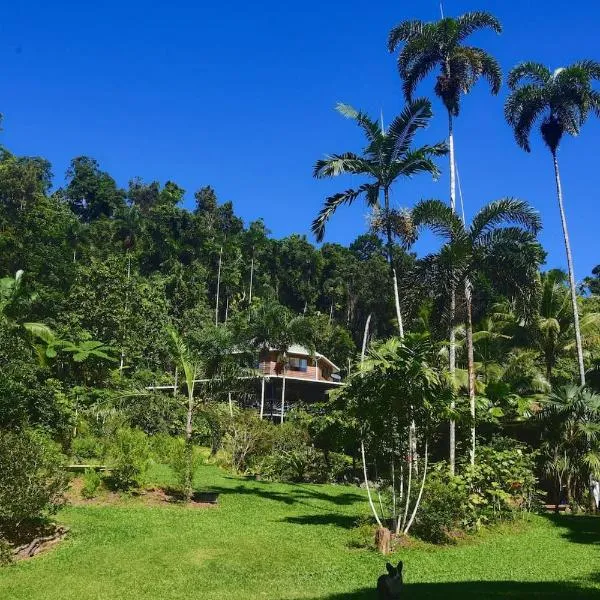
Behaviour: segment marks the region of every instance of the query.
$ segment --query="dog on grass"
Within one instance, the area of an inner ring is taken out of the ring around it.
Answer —
[[[377,586],[378,600],[400,600],[403,583],[403,577],[402,573],[403,567],[403,563],[401,560],[395,568],[389,561],[386,565],[386,567],[388,574],[381,575],[378,579]]]

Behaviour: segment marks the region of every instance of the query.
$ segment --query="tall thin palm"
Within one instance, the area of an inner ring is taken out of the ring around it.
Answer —
[[[403,21],[391,30],[388,37],[388,50],[393,53],[402,46],[398,54],[398,69],[403,82],[403,92],[408,102],[412,98],[418,84],[429,74],[438,68],[439,72],[434,90],[436,95],[441,99],[447,111],[449,132],[448,136],[450,171],[450,206],[454,212],[456,208],[456,179],[453,119],[459,114],[461,95],[468,93],[482,76],[489,82],[492,92],[495,96],[500,90],[502,78],[500,66],[493,56],[481,48],[465,45],[466,39],[475,32],[486,28],[501,34],[502,27],[498,19],[489,13],[477,11],[468,13],[456,18],[447,17],[435,22],[425,22],[417,20]],[[450,372],[454,376],[456,356],[454,326],[456,291],[450,294],[450,331],[449,364]],[[450,467],[454,473],[455,453],[455,423],[450,421]]]
[[[350,152],[328,156],[316,162],[313,173],[316,178],[335,177],[341,175],[355,175],[367,177],[368,181],[353,189],[348,189],[327,198],[323,207],[312,225],[312,230],[319,242],[323,239],[327,223],[338,208],[345,204],[350,204],[363,196],[370,209],[380,209],[384,219],[384,227],[387,244],[387,255],[394,292],[396,313],[400,335],[403,335],[402,317],[397,288],[397,278],[393,258],[393,233],[390,203],[390,192],[393,185],[403,177],[411,177],[420,173],[430,173],[434,178],[440,174],[433,158],[444,155],[447,150],[445,144],[426,145],[415,149],[411,147],[416,133],[427,126],[432,116],[431,104],[428,100],[420,99],[408,104],[400,115],[393,120],[387,130],[365,114],[345,104],[338,104],[337,109],[343,116],[355,120],[366,136],[368,143],[361,156]]]
[[[600,117],[600,93],[592,88],[593,80],[600,80],[600,63],[588,59],[551,72],[545,65],[533,62],[526,62],[512,69],[508,78],[508,84],[511,91],[505,105],[505,118],[514,131],[517,144],[527,152],[531,152],[530,141],[531,130],[536,123],[540,123],[540,130],[542,138],[552,155],[559,208],[567,259],[579,373],[581,385],[585,385],[585,370],[577,301],[573,261],[565,213],[557,153],[561,141],[565,133],[577,136],[591,111]]]
[[[527,294],[537,274],[537,266],[541,259],[541,252],[534,236],[541,228],[540,215],[526,203],[517,199],[505,198],[488,204],[477,213],[469,226],[465,225],[452,209],[439,200],[424,200],[417,204],[411,213],[415,227],[426,227],[442,237],[445,243],[439,252],[423,259],[423,268],[434,274],[448,297],[457,289],[465,289],[465,320],[467,351],[468,384],[472,422],[471,435],[471,463],[475,461],[475,380],[472,311],[472,283],[481,274],[503,292],[519,295]]]

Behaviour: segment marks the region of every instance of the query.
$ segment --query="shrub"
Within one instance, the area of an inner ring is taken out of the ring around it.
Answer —
[[[109,450],[109,457],[112,468],[110,480],[115,489],[126,491],[132,489],[141,487],[144,483],[150,457],[150,448],[147,436],[141,430],[121,428],[115,434],[111,442]]]
[[[81,490],[81,494],[84,498],[89,499],[93,498],[96,496],[99,489],[102,484],[102,477],[96,470],[92,469],[86,469],[83,479],[83,485]]]
[[[64,458],[56,444],[41,432],[33,430],[24,430],[18,433],[7,431],[0,431],[0,530],[9,531],[15,530],[21,524],[28,521],[43,518],[53,513],[61,506],[64,492],[67,486],[67,478],[63,468]]]
[[[413,533],[423,540],[434,544],[450,543],[455,540],[453,533],[464,525],[466,514],[468,510],[468,495],[464,483],[460,477],[450,477],[446,464],[442,464],[428,476],[425,486],[419,510],[413,526]]]
[[[0,566],[7,565],[12,563],[14,559],[13,551],[11,546],[4,538],[0,537]]]
[[[184,438],[172,438],[168,456],[168,463],[176,475],[178,485],[184,490],[193,484],[187,481],[187,475],[189,466],[191,461],[191,467],[192,479],[195,472],[202,462],[202,456],[198,447],[194,445],[186,445]],[[188,455],[191,451],[191,457]]]
[[[104,441],[92,435],[81,435],[73,439],[71,443],[71,453],[74,460],[78,462],[101,461],[105,458],[106,449]]]
[[[492,444],[479,446],[477,450],[477,460],[475,465],[468,465],[462,469],[463,473],[462,477],[469,494],[469,504],[472,524],[483,522],[495,522],[514,518],[515,516],[532,510],[537,506],[540,494],[537,488],[538,481],[534,473],[536,454],[524,444],[509,438],[497,438]]]
[[[272,442],[273,425],[267,421],[261,420],[253,411],[240,411],[240,412],[232,417],[223,440],[223,448],[230,466],[235,472],[245,472],[250,465],[252,459],[267,453]]]

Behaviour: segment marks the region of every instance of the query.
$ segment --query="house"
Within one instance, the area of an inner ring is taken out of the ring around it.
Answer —
[[[280,352],[273,348],[260,352],[255,367],[258,375],[244,378],[249,380],[249,391],[235,401],[247,408],[255,408],[261,417],[283,422],[286,411],[295,404],[321,402],[327,400],[327,391],[341,385],[340,370],[329,358],[317,352],[312,353],[301,345],[291,345],[286,353],[286,361],[283,360]],[[148,390],[177,392],[178,386],[177,373],[173,385],[157,385],[147,386]],[[195,383],[202,384],[208,380],[198,379]],[[229,403],[233,402],[232,394],[229,393]]]
[[[257,395],[258,400],[252,404],[259,410],[261,415],[267,418],[283,420],[284,414],[289,407],[300,402],[310,403],[327,400],[326,392],[334,387],[342,385],[339,368],[325,356],[317,352],[313,353],[301,345],[291,345],[287,352],[285,362],[278,350],[272,349],[262,352],[259,358],[257,367],[261,377],[260,384],[260,391]]]

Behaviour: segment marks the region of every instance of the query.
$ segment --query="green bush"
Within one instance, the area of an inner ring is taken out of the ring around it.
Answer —
[[[187,482],[188,465],[191,464],[192,481],[193,475],[202,462],[202,456],[198,447],[194,445],[186,446],[185,438],[172,438],[168,456],[168,463],[176,475],[178,485],[184,490],[194,482]],[[191,451],[191,457],[189,454]]]
[[[446,465],[442,464],[428,476],[417,516],[414,523],[412,531],[415,535],[425,541],[436,544],[451,543],[455,540],[454,533],[465,525],[465,517],[467,513],[469,497],[463,481],[460,477],[451,477]]]
[[[223,441],[223,448],[228,464],[234,471],[239,473],[246,472],[258,457],[266,455],[272,447],[273,425],[267,421],[259,418],[253,410],[240,411],[230,418]]]
[[[470,526],[486,522],[490,523],[513,519],[516,516],[535,509],[539,502],[540,493],[537,487],[538,481],[534,472],[537,453],[531,450],[524,444],[509,438],[497,438],[492,444],[478,446],[476,465],[465,465],[460,469],[469,500]]]
[[[136,429],[121,428],[115,432],[114,436],[110,443],[109,452],[109,460],[112,468],[110,481],[115,489],[126,491],[141,487],[145,482],[145,476],[148,468],[150,457],[150,444],[145,433]]]
[[[60,452],[57,445],[44,434],[38,431],[26,429],[20,432],[0,431],[0,531],[14,531],[24,522],[43,518],[55,512],[63,503],[63,493],[67,486],[67,478],[63,468],[65,458]]]
[[[81,435],[74,438],[71,443],[71,453],[74,461],[81,463],[86,463],[92,461],[103,461],[106,453],[106,443],[101,439],[91,435]]]
[[[12,563],[14,559],[12,548],[10,544],[6,540],[0,536],[0,566],[7,565]]]
[[[83,479],[83,485],[81,490],[81,494],[84,498],[89,499],[96,497],[99,489],[102,484],[102,476],[96,470],[92,469],[86,469]]]

